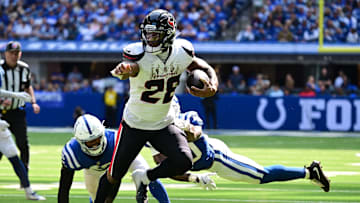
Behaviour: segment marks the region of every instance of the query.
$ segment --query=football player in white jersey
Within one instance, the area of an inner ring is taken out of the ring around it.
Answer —
[[[180,113],[180,107],[176,97],[174,97],[172,104],[176,110],[177,118],[175,124],[185,131],[191,141],[189,145],[194,155],[192,171],[207,170],[215,173],[221,177],[233,181],[239,181],[257,184],[263,184],[278,181],[286,181],[305,178],[311,180],[322,188],[327,193],[330,189],[330,182],[322,170],[320,162],[314,160],[309,167],[288,167],[280,165],[275,165],[264,167],[247,157],[233,153],[225,143],[218,139],[213,138],[209,138],[206,134],[202,133],[202,129],[203,121],[195,111]],[[153,150],[152,151],[154,159],[157,163],[164,159],[164,156]],[[200,177],[198,177],[189,173],[183,176],[190,182]]]
[[[146,16],[140,26],[142,42],[130,44],[123,49],[124,61],[117,65],[111,73],[123,80],[129,78],[130,82],[129,99],[124,109],[123,120],[119,129],[121,136],[114,151],[114,155],[106,177],[102,176],[97,193],[96,202],[104,202],[110,188],[124,176],[131,162],[135,158],[147,141],[159,151],[169,157],[155,168],[147,170],[138,170],[134,172],[135,181],[140,182],[137,193],[137,202],[147,202],[146,189],[150,181],[182,174],[192,167],[192,155],[187,143],[184,133],[173,124],[175,116],[170,109],[170,105],[175,90],[179,83],[180,75],[187,70],[201,69],[206,72],[210,79],[209,81],[203,81],[205,86],[201,89],[190,87],[189,91],[193,96],[206,97],[212,96],[217,92],[218,81],[214,69],[203,60],[195,56],[193,46],[189,41],[176,38],[176,22],[174,16],[166,10],[157,9],[151,12]]]
[[[46,198],[37,194],[37,193],[33,191],[31,187],[29,182],[28,173],[23,163],[18,156],[18,151],[16,146],[11,136],[11,134],[8,128],[9,124],[4,120],[0,119],[0,152],[6,156],[9,160],[12,165],[14,170],[16,174],[19,178],[22,186],[24,189],[27,199],[32,200],[46,200]],[[31,97],[28,93],[24,92],[13,92],[1,89],[0,90],[0,98],[15,98],[20,99],[26,102],[31,102]],[[2,67],[0,70],[0,74],[4,73],[3,72]],[[0,87],[1,85],[1,76],[0,78]]]
[[[62,165],[59,188],[58,195],[58,203],[69,203],[69,193],[75,172],[84,169],[84,175],[85,185],[90,195],[90,203],[96,197],[96,193],[100,177],[106,170],[110,164],[113,155],[116,139],[120,138],[115,136],[116,132],[105,128],[98,118],[89,114],[79,116],[74,125],[74,137],[70,141],[66,143],[62,151]],[[150,190],[154,197],[161,203],[169,203],[170,201],[165,189],[160,181],[158,180],[150,182]],[[130,171],[141,169],[145,170],[149,168],[149,166],[141,155],[138,155],[130,165]],[[115,186],[114,189],[118,189]]]

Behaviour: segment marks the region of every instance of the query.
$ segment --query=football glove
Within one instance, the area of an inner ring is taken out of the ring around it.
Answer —
[[[189,178],[190,181],[196,183],[202,187],[203,189],[208,190],[212,190],[216,189],[216,185],[214,181],[210,177],[216,175],[216,173],[205,173],[203,174],[191,174]]]

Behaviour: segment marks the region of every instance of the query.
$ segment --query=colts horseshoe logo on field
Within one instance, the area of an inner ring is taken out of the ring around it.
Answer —
[[[283,104],[283,99],[277,99],[275,103],[276,103],[276,106],[279,112],[279,116],[277,120],[273,121],[267,121],[264,116],[264,111],[268,104],[268,100],[264,98],[260,99],[260,104],[257,110],[256,116],[259,123],[263,128],[270,130],[275,130],[281,127],[284,123],[286,119],[286,113],[285,108]]]

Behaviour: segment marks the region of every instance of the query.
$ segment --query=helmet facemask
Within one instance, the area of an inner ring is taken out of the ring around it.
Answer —
[[[165,37],[165,30],[159,30],[158,28],[157,30],[155,25],[146,25],[143,30],[143,35],[145,36],[142,36],[145,42],[146,42],[145,51],[151,53],[156,54],[161,53],[164,39]]]
[[[74,126],[74,131],[75,137],[78,142],[80,145],[82,151],[87,154],[91,156],[98,156],[102,154],[105,150],[107,144],[107,140],[105,136],[105,128],[101,122],[95,117],[91,115],[87,114],[84,115],[78,118]]]
[[[107,142],[104,135],[100,135],[96,137],[98,138],[94,138],[90,140],[81,140],[77,139],[77,140],[80,144],[82,151],[91,156],[98,156],[102,154],[104,152]]]
[[[168,12],[164,10],[159,9],[152,12],[145,17],[144,22],[140,25],[141,35],[141,39],[143,43],[144,49],[147,52],[156,55],[165,51],[171,46],[174,39],[175,38],[176,24],[174,17]]]

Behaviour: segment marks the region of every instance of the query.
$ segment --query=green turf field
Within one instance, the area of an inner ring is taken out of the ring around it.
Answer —
[[[269,202],[273,203],[332,202],[360,202],[360,138],[336,138],[268,137],[254,136],[256,137],[242,136],[237,137],[224,135],[216,137],[227,143],[234,152],[247,156],[265,166],[276,164],[282,164],[288,166],[302,166],[310,163],[314,159],[322,161],[325,170],[332,182],[330,192],[326,193],[316,186],[312,184],[307,179],[281,183],[272,183],[264,185],[254,185],[227,181],[218,177],[214,178],[218,188],[214,191],[205,191],[195,185],[177,182],[165,179],[163,181],[166,185],[169,196],[174,203],[211,202]],[[46,196],[48,202],[56,202],[57,184],[59,179],[61,152],[62,147],[71,136],[71,134],[61,133],[30,133],[31,152],[30,173],[30,180],[33,187],[42,195]],[[19,190],[19,181],[7,159],[3,158],[0,163],[0,203],[8,203],[27,202],[23,191]],[[82,172],[77,172],[75,177],[70,199],[74,203],[89,202],[87,193],[83,185]],[[128,174],[124,179],[123,190],[118,192],[118,199],[114,202],[134,202],[135,191]],[[146,149],[141,152],[153,167],[149,153]],[[149,202],[157,202],[151,197]]]

